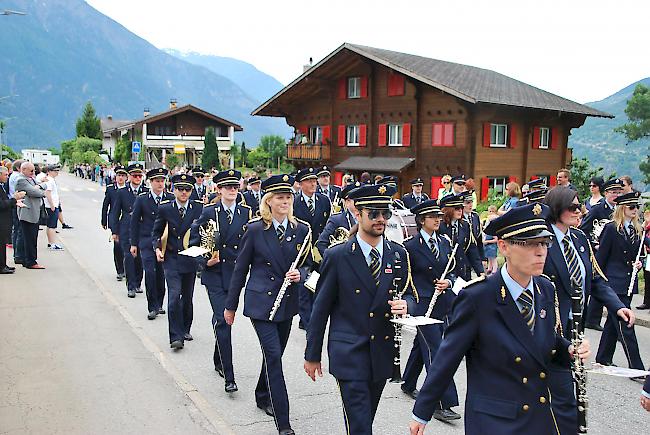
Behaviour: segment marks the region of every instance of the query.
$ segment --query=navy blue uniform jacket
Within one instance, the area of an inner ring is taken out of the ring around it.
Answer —
[[[587,214],[582,221],[580,225],[580,229],[588,235],[591,239],[593,231],[593,224],[595,220],[610,219],[614,210],[609,206],[605,200],[603,200],[598,204],[592,207],[592,208]]]
[[[317,285],[316,295],[307,334],[307,344],[305,355],[306,361],[320,361],[326,326],[329,317],[330,321],[328,341],[329,371],[336,378],[342,380],[381,381],[391,377],[393,368],[394,332],[388,301],[393,299],[394,286],[393,281],[396,273],[395,262],[398,255],[401,262],[401,280],[400,291],[408,282],[407,266],[408,260],[406,250],[401,246],[384,238],[380,283],[378,289],[355,236],[354,236],[346,242],[334,246],[327,250],[320,270],[321,275]]]
[[[308,206],[302,194],[297,195],[294,200],[293,210],[294,216],[308,223],[311,227],[313,240],[317,240],[323,230],[331,212],[331,205],[330,201],[326,196],[317,192],[314,194],[315,204],[314,203],[315,211],[313,217],[309,211]]]
[[[158,206],[152,196],[148,191],[140,194],[136,199],[133,207],[133,211],[130,220],[130,246],[136,246],[140,249],[148,249],[152,247],[152,231],[158,208]],[[170,200],[174,199],[174,195],[163,191],[162,196],[162,200]]]
[[[480,217],[477,212],[471,211],[471,226],[472,238],[477,247],[479,256],[482,260],[486,258],[484,253],[483,238],[481,223]]]
[[[101,224],[104,227],[109,227],[109,206],[112,211],[113,206],[116,196],[118,188],[117,187],[117,182],[107,186],[106,189],[105,194],[102,205]],[[113,231],[114,235],[118,232]]]
[[[257,216],[259,211],[259,203],[256,199],[254,195],[252,190],[248,190],[242,194],[245,202],[251,209],[253,216]],[[264,192],[260,189],[259,194],[260,202],[264,194]]]
[[[184,218],[182,220],[175,199],[167,202],[161,202],[154,224],[152,232],[152,246],[154,250],[161,247],[161,238],[167,226],[168,230],[168,236],[166,248],[164,253],[165,261],[171,260],[176,262],[179,273],[188,273],[196,270],[196,263],[194,258],[183,255],[178,255],[178,252],[186,249],[184,242],[187,236],[187,240],[189,244],[189,232],[193,221],[200,217],[202,210],[202,201],[188,201]]]
[[[337,202],[341,200],[341,188],[335,185],[331,184],[329,186],[329,196],[324,194],[324,190],[320,187],[322,186],[317,186],[317,192],[324,195],[324,196],[328,196],[331,202],[336,198],[337,198]]]
[[[413,412],[418,417],[427,421],[431,419],[435,404],[441,397],[462,359],[466,358],[468,384],[465,407],[465,433],[475,435],[522,435],[548,435],[557,433],[550,405],[548,367],[552,359],[565,359],[568,364],[568,341],[555,332],[554,289],[551,282],[541,277],[534,277],[534,300],[536,317],[534,335],[527,327],[499,272],[482,281],[466,288],[460,292],[452,309],[451,322],[416,401]]]
[[[615,222],[611,222],[606,224],[599,238],[600,245],[596,255],[598,261],[609,282],[609,284],[616,294],[623,295],[627,295],[628,288],[632,277],[633,265],[637,254],[641,240],[636,234],[632,243],[622,231],[618,229]],[[632,294],[638,294],[638,280],[636,272]],[[641,254],[643,257],[644,253],[642,250]]]
[[[275,229],[272,223],[267,229],[263,220],[259,219],[254,219],[248,223],[248,227],[242,238],[240,250],[228,290],[228,294],[225,305],[226,309],[236,311],[239,304],[240,295],[245,283],[244,306],[243,314],[249,318],[268,321],[272,307],[282,285],[286,273],[302,247],[308,232],[308,225],[298,220],[296,225],[288,224],[282,245],[278,240]],[[274,322],[282,322],[290,319],[298,313],[298,288],[294,282],[288,287],[281,304],[274,318]],[[246,279],[250,269],[250,275],[246,283]]]
[[[135,192],[131,190],[131,186],[128,182],[125,188],[119,189],[115,192],[115,199],[111,206],[109,224],[112,234],[118,234],[121,241],[123,240],[125,244],[129,244],[130,220],[135,200],[138,195],[148,191],[143,182]]]
[[[349,231],[351,227],[356,223],[353,217],[347,210],[343,212],[331,215],[328,220],[316,243],[316,246],[322,257],[327,248],[329,247],[330,243],[329,239],[334,233],[337,228],[342,227]]]
[[[417,203],[416,198],[414,194],[411,192],[402,196],[401,200],[405,207],[410,208],[418,204]],[[421,201],[423,202],[430,199],[428,195],[426,193],[422,192],[421,196],[422,200]]]
[[[228,224],[227,214],[220,203],[204,206],[200,216],[191,227],[190,246],[200,246],[200,237],[199,228],[211,219],[217,221],[220,234],[220,243],[216,248],[219,252],[219,263],[206,268],[207,259],[202,256],[196,257],[199,266],[203,271],[201,275],[201,282],[205,285],[215,285],[227,292],[244,234],[246,230],[248,222],[251,218],[251,209],[246,205],[236,204],[232,223]]]
[[[457,276],[462,276],[465,270],[470,268],[474,270],[477,274],[484,273],[484,269],[482,264],[482,260],[477,245],[473,240],[473,237],[470,232],[469,224],[463,219],[458,221],[459,229],[457,239],[459,246],[457,250],[457,264],[455,269]],[[452,241],[452,227],[447,225],[443,220],[440,224],[439,233],[447,235]]]

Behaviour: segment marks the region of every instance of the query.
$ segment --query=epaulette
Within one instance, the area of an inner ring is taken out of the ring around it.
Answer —
[[[410,240],[414,238],[414,236],[409,236],[403,240],[403,243],[405,243]]]
[[[261,216],[256,216],[258,217],[255,217],[249,220],[248,222],[250,225],[250,223],[258,221],[262,219]]]
[[[447,239],[447,240],[450,244],[451,246],[452,244],[452,239],[446,234],[442,234],[442,237],[446,239]]]
[[[139,196],[141,196],[146,195],[150,192],[143,192],[138,195]]]
[[[540,277],[542,277],[548,280],[553,286],[554,287],[556,287],[554,282],[552,281],[550,277],[545,274],[540,274]]]
[[[330,216],[333,216],[341,214],[343,211],[342,209],[337,212],[331,213]]]
[[[403,249],[404,247],[403,242],[398,242],[393,240],[387,239],[386,239],[388,242],[393,243],[402,247]]]
[[[348,241],[347,239],[341,239],[343,240],[338,240],[333,243],[330,245],[329,245],[327,249],[329,249],[340,244],[342,244]]]
[[[310,224],[307,222],[296,217],[294,217],[296,221],[297,221],[305,225],[310,227]]]
[[[483,281],[486,279],[486,275],[481,275],[476,278],[467,282],[466,283],[463,287],[463,289],[467,288],[475,284]]]
[[[203,201],[201,200],[194,200],[195,203],[198,203],[203,204]]]
[[[245,203],[240,203],[239,205],[246,208],[251,209],[251,207]]]
[[[206,204],[202,207],[205,208],[212,207],[216,205],[218,203],[209,203],[207,204]]]
[[[169,200],[164,200],[159,203],[161,204],[165,204],[170,202],[172,200],[167,199]]]

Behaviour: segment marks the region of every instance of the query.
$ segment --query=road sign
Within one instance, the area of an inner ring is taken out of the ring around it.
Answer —
[[[141,150],[141,143],[137,141],[133,141],[132,144],[132,153],[139,153]]]

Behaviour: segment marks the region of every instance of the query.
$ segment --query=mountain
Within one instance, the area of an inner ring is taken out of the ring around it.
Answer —
[[[261,104],[283,88],[283,85],[273,77],[260,71],[252,65],[246,62],[237,59],[212,55],[207,55],[194,52],[185,52],[172,49],[164,49],[165,52],[171,55],[195,65],[202,66],[210,70],[227,78],[246,91],[246,93],[252,97]]]
[[[168,109],[169,98],[176,98],[180,105],[189,103],[243,126],[245,132],[236,134],[236,140],[255,146],[263,134],[287,135],[289,129],[283,120],[249,116],[260,101],[231,80],[202,66],[194,65],[163,52],[81,0],[6,0],[1,7],[26,12],[26,16],[1,16],[0,37],[0,119],[6,120],[5,137],[7,143],[15,149],[58,146],[62,140],[74,137],[76,119],[87,101],[92,101],[99,116],[112,115],[114,119],[140,119],[145,106],[155,113]],[[275,87],[267,92],[272,96]]]
[[[637,84],[644,84],[650,87],[650,77],[632,84],[610,96],[600,101],[587,103],[587,105],[614,115],[615,119],[597,118],[588,118],[583,126],[578,129],[574,129],[569,139],[569,147],[573,148],[574,157],[587,157],[594,166],[602,166],[606,175],[614,171],[618,175],[630,175],[634,181],[635,187],[641,188],[645,185],[641,181],[643,177],[639,169],[639,163],[646,158],[650,144],[650,139],[636,141],[628,144],[624,135],[614,132],[613,129],[629,121],[625,113],[627,101],[631,96]]]

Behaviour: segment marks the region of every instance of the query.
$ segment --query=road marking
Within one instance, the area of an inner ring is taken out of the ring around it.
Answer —
[[[128,311],[116,298],[106,286],[90,268],[85,267],[76,253],[66,245],[67,251],[96,285],[99,290],[107,300],[109,304],[113,305],[121,315],[133,332],[140,340],[144,346],[153,356],[158,361],[160,365],[172,378],[177,386],[216,430],[216,433],[222,435],[236,435],[235,431],[226,421],[218,410],[213,407],[196,386],[190,383],[176,366],[145,332],[142,328]]]
[[[60,192],[61,191],[68,192],[71,190],[69,188],[65,187],[59,187]]]
[[[83,191],[83,188],[77,187],[76,188],[75,186],[74,191],[79,192]]]
[[[91,191],[96,192],[97,190],[97,188],[86,187],[88,188],[85,188],[89,191]]]
[[[96,203],[100,203],[98,202],[100,201],[94,198],[92,198],[92,201]]]

